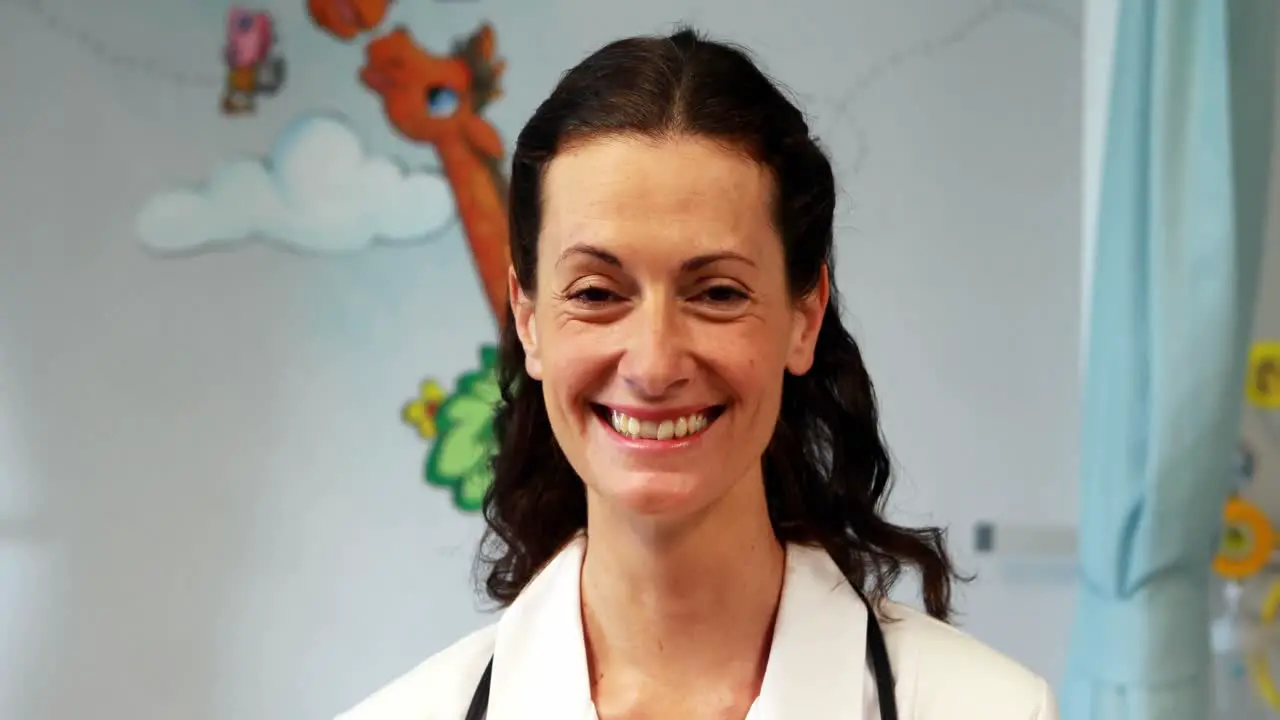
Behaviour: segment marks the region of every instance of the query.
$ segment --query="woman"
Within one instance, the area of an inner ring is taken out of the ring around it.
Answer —
[[[1046,682],[946,624],[955,575],[938,530],[898,528],[880,515],[889,485],[890,460],[880,438],[872,386],[855,343],[841,323],[832,264],[835,193],[832,169],[801,114],[743,53],[684,30],[665,38],[633,38],[609,44],[569,71],[517,138],[511,180],[511,312],[502,335],[494,481],[484,503],[488,531],[481,555],[488,595],[507,609],[499,621],[446,649],[349,712],[343,720],[504,720],[933,718],[1054,719],[1057,713]],[[888,601],[885,596],[903,568],[921,574],[926,614]]]

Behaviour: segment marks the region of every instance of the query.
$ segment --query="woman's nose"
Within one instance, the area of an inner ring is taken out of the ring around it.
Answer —
[[[674,302],[666,301],[651,301],[643,304],[632,313],[631,326],[628,330],[627,348],[621,361],[619,370],[622,378],[640,399],[655,400],[669,396],[688,383],[693,371],[694,364],[690,356],[687,338],[687,330]]]

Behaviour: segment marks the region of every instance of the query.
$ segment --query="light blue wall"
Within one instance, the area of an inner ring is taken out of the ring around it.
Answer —
[[[0,4],[0,414],[0,717],[47,720],[77,717],[209,720],[326,718],[482,622],[468,577],[479,522],[421,479],[427,444],[399,420],[400,409],[428,375],[445,383],[475,367],[477,351],[494,333],[457,226],[418,243],[318,257],[255,243],[188,257],[159,257],[143,249],[135,219],[150,197],[207,178],[219,162],[262,156],[289,124],[310,111],[339,111],[371,153],[420,169],[436,166],[435,152],[394,137],[372,95],[356,83],[364,39],[345,45],[313,28],[302,0],[271,3],[290,74],[285,89],[248,118],[219,115],[223,2],[11,0]],[[748,46],[798,95],[837,161],[841,185],[838,277],[882,398],[887,433],[902,471],[892,510],[900,520],[951,524],[960,561],[983,576],[962,595],[962,624],[1050,677],[1060,676],[1071,597],[1068,584],[1015,582],[982,566],[968,548],[969,528],[980,519],[1073,525],[1075,504],[1081,81],[1079,9],[1074,2],[871,2],[729,0],[622,2],[491,0],[448,3],[400,0],[386,26],[402,21],[434,52],[489,19],[508,64],[504,96],[485,113],[508,142],[561,72],[603,41],[688,20]]]

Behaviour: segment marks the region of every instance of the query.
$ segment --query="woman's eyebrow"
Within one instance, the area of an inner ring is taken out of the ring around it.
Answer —
[[[585,243],[576,243],[563,251],[557,261],[557,267],[571,257],[578,255],[586,255],[616,267],[622,268],[623,264],[620,258],[607,250]],[[731,251],[721,251],[696,256],[685,260],[681,266],[683,271],[694,271],[716,262],[725,261],[736,261],[755,267],[756,263],[749,258],[739,253]]]

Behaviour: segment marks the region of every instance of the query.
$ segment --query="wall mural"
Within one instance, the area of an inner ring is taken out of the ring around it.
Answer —
[[[253,113],[258,95],[275,95],[284,84],[286,64],[283,58],[274,54],[277,39],[272,16],[267,12],[234,6],[228,11],[226,44],[224,50],[224,58],[226,65],[226,79],[221,106],[223,113],[230,115]]]
[[[1267,506],[1268,495],[1257,491],[1275,480],[1273,469],[1261,466],[1267,458],[1273,460],[1280,438],[1273,414],[1280,409],[1280,342],[1273,339],[1255,340],[1249,352],[1245,378],[1245,430],[1236,459],[1234,488],[1222,511],[1219,545],[1211,567],[1222,580],[1221,601],[1211,628],[1214,637],[1225,640],[1215,648],[1216,662],[1226,673],[1224,677],[1241,688],[1250,683],[1256,696],[1271,710],[1280,712],[1280,684],[1274,671],[1275,630],[1280,624],[1280,583],[1272,561],[1280,544],[1280,527],[1273,508]]]
[[[483,292],[497,324],[505,322],[505,277],[508,264],[506,189],[503,141],[483,113],[501,95],[505,62],[497,55],[497,33],[488,22],[456,40],[442,53],[423,47],[403,24],[384,30],[397,0],[295,0],[311,26],[336,42],[349,45],[365,39],[363,65],[351,75],[380,102],[389,129],[410,142],[433,148],[442,171],[406,167],[396,159],[371,155],[349,124],[336,112],[313,113],[294,119],[263,158],[233,160],[214,170],[203,187],[173,189],[151,198],[137,216],[142,244],[153,252],[182,255],[256,241],[299,252],[354,252],[379,244],[414,243],[439,236],[459,220]],[[490,480],[488,461],[493,449],[492,415],[498,392],[494,370],[496,347],[479,347],[477,367],[458,376],[452,389],[429,374],[400,410],[400,419],[428,444],[422,475],[428,484],[449,489],[458,509],[476,511]],[[251,116],[258,100],[281,91],[286,75],[270,13],[235,7],[228,16],[224,113],[239,117]],[[830,108],[833,122],[852,122],[860,145],[851,170],[856,177],[867,159],[866,135],[848,115],[865,92],[912,62],[927,59],[963,41],[992,20],[1019,6],[997,3],[978,12],[958,26],[868,66]],[[1020,7],[1077,35],[1079,29],[1049,11]],[[1272,392],[1280,398],[1279,376]]]
[[[146,251],[165,256],[188,256],[255,242],[290,251],[328,254],[360,251],[376,245],[421,243],[460,223],[484,296],[498,326],[505,322],[508,263],[505,152],[500,134],[484,117],[485,108],[501,97],[505,62],[497,55],[497,32],[486,22],[439,54],[423,47],[403,24],[378,34],[395,0],[300,0],[313,27],[339,42],[351,43],[368,33],[363,65],[352,76],[379,101],[389,128],[407,141],[433,148],[442,170],[408,168],[395,158],[373,155],[343,115],[329,110],[304,113],[288,123],[263,157],[224,160],[200,186],[168,189],[151,197],[136,214],[136,229]],[[494,447],[492,420],[499,394],[495,372],[496,346],[479,347],[476,367],[459,375],[451,391],[433,376],[422,380],[415,396],[400,408],[400,419],[428,443],[422,472],[426,483],[449,490],[456,508],[477,511],[490,481],[489,461]],[[222,113],[232,118],[252,117],[259,99],[276,94],[284,87],[286,63],[278,51],[274,20],[268,12],[236,6],[228,12]]]
[[[506,283],[508,259],[506,194],[508,185],[502,169],[504,150],[498,131],[481,116],[484,109],[502,94],[500,82],[506,64],[496,57],[496,35],[487,23],[467,38],[457,42],[448,55],[436,55],[419,46],[406,28],[399,27],[368,44],[365,63],[359,74],[362,83],[381,98],[385,114],[392,127],[407,140],[435,147],[447,176],[482,285],[491,308],[500,323],[505,316]]]
[[[382,24],[394,0],[307,0],[307,12],[316,25],[336,38],[345,42],[353,40],[359,35],[375,29]]]
[[[164,255],[189,255],[259,241],[289,250],[327,254],[353,252],[378,244],[416,242],[439,233],[455,220],[448,183],[435,172],[407,170],[394,160],[369,154],[351,126],[337,113],[312,112],[297,117],[281,132],[264,158],[232,159],[215,168],[203,186],[165,191],[147,200],[136,219],[137,230],[146,249]]]
[[[428,483],[451,490],[454,503],[458,508],[467,511],[478,511],[491,478],[489,463],[495,444],[493,425],[494,408],[500,397],[495,371],[496,347],[481,347],[478,367],[460,376],[452,393],[446,395],[437,383],[430,379],[423,382],[420,396],[406,405],[402,414],[406,422],[417,427],[421,436],[431,442],[424,469],[424,477]]]
[[[399,27],[369,43],[359,79],[381,98],[385,115],[394,129],[408,140],[431,145],[438,154],[450,186],[482,287],[497,324],[505,322],[506,280],[508,266],[507,181],[502,168],[504,148],[497,130],[483,118],[482,111],[502,94],[500,82],[506,64],[496,56],[496,34],[487,23],[469,36],[456,42],[448,55],[436,55],[418,45],[406,28]],[[406,405],[401,416],[432,443],[424,469],[426,482],[452,490],[455,506],[470,511],[478,510],[490,480],[489,460],[494,446],[492,419],[499,392],[494,369],[497,348],[481,347],[478,368],[459,377],[454,392],[446,395],[434,379],[423,381],[418,397]]]

